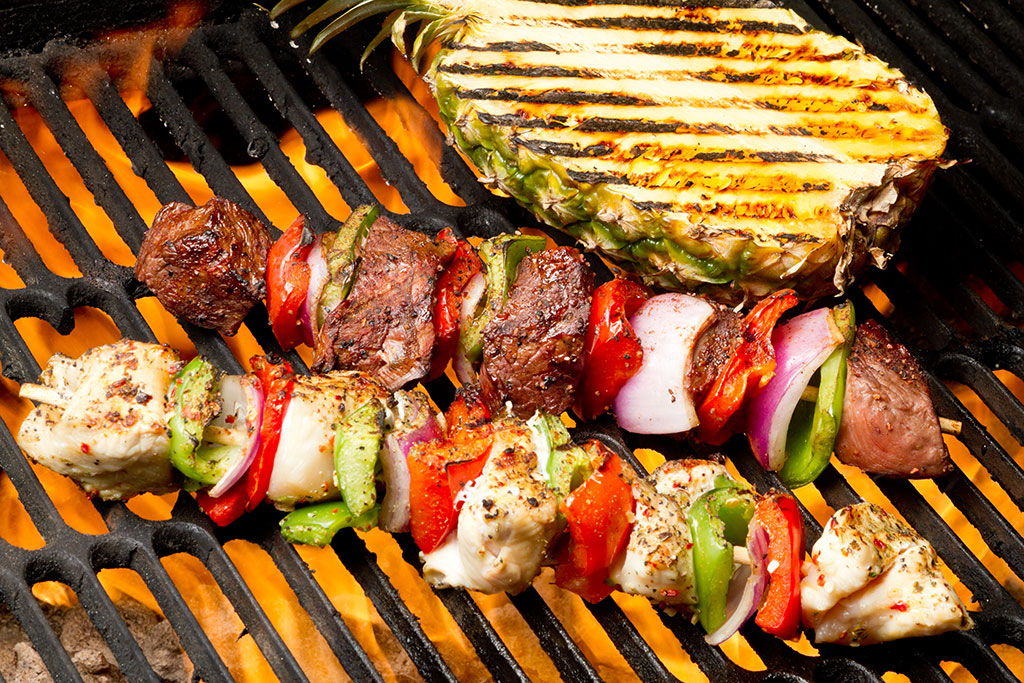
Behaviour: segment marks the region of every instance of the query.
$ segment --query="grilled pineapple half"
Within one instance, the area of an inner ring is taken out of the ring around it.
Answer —
[[[392,11],[368,51],[388,37],[419,67],[433,42],[441,47],[425,71],[453,140],[481,171],[483,181],[495,192],[512,196],[548,224],[565,231],[645,280],[668,288],[695,290],[732,303],[791,286],[807,299],[841,291],[868,261],[883,268],[898,245],[900,228],[920,200],[949,137],[930,98],[893,69],[846,39],[814,30],[794,12],[756,1],[685,2],[673,7],[656,0],[464,0],[330,0],[295,28],[296,35],[334,16],[314,41],[314,49],[358,21],[379,12]],[[421,22],[413,44],[405,42],[408,25]],[[285,0],[275,8],[275,15],[305,0]]]

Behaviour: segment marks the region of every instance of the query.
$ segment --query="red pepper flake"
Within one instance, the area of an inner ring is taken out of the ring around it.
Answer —
[[[903,601],[898,601],[892,605],[889,609],[901,612],[905,612],[909,610],[909,606]]]
[[[665,598],[674,598],[678,596],[679,592],[677,589],[664,589],[662,592]]]
[[[820,587],[825,585],[825,575],[820,573],[817,579],[817,583]]]
[[[229,415],[225,417],[225,421],[229,424],[233,424],[236,420],[236,416],[234,415]]]
[[[874,539],[874,544],[878,549],[883,550],[887,548],[887,546],[884,542],[877,538]]]
[[[81,443],[80,448],[83,453],[88,454],[90,451],[90,446],[86,443]]]

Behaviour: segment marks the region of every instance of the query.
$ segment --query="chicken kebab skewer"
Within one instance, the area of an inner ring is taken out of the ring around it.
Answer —
[[[762,496],[732,477],[721,463],[699,460],[671,460],[645,478],[598,440],[575,445],[560,419],[540,411],[524,422],[509,412],[493,416],[477,391],[462,391],[443,415],[436,413],[422,392],[389,391],[364,372],[332,371],[320,376],[296,376],[285,363],[254,356],[250,376],[221,376],[200,356],[184,364],[172,349],[153,344],[125,340],[90,350],[77,360],[54,355],[37,384],[24,384],[24,394],[40,401],[20,427],[17,441],[33,461],[73,478],[89,493],[109,500],[182,488],[196,491],[199,504],[217,524],[230,523],[265,500],[289,512],[280,523],[288,541],[325,545],[343,527],[409,531],[422,552],[424,578],[432,584],[494,593],[523,591],[547,564],[554,567],[555,583],[595,602],[617,589],[695,614],[714,645],[725,641],[752,616],[765,631],[786,639],[798,636],[801,615],[830,639],[843,641],[831,610],[858,605],[869,613],[879,600],[862,598],[855,583],[862,566],[841,567],[828,546],[812,554],[812,576],[826,576],[813,607],[801,604],[801,566],[804,556],[802,519],[793,497],[774,493]],[[966,613],[954,624],[949,614],[960,602],[931,564],[897,559],[933,550],[910,529],[889,524],[860,524],[853,533],[876,544],[891,541],[897,528],[900,544],[882,558],[864,559],[894,573],[882,593],[917,577],[928,584],[928,597],[945,599],[945,611],[930,610],[924,597],[906,608],[919,633],[970,627]],[[858,633],[858,643],[901,638],[900,628],[876,619]]]
[[[793,488],[809,483],[824,469],[832,454],[873,474],[932,478],[952,467],[941,431],[958,431],[959,424],[937,418],[924,376],[911,355],[872,320],[856,327],[851,305],[815,310],[777,324],[798,299],[789,289],[766,297],[745,315],[689,294],[657,294],[634,282],[616,279],[594,289],[594,277],[578,250],[567,247],[547,248],[543,236],[503,235],[473,247],[445,230],[436,239],[399,227],[368,206],[357,209],[338,232],[316,235],[299,219],[272,245],[258,221],[222,198],[195,209],[171,203],[158,214],[140,252],[136,272],[174,314],[231,334],[254,302],[248,282],[260,267],[272,330],[285,350],[305,342],[314,348],[314,372],[340,369],[366,371],[392,390],[443,374],[450,361],[462,385],[478,385],[492,412],[502,411],[508,402],[522,420],[540,410],[557,415],[572,406],[585,421],[612,409],[619,424],[632,433],[689,434],[705,444],[720,445],[733,433],[746,433],[757,459]],[[265,257],[253,255],[264,244]]]

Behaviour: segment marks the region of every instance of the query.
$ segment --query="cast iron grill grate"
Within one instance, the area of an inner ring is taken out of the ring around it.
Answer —
[[[1024,149],[1024,121],[1019,94],[1024,79],[1024,8],[1012,1],[824,0],[790,3],[816,25],[854,37],[928,90],[953,133],[948,156],[973,161],[942,173],[908,233],[904,269],[879,274],[875,283],[895,308],[884,319],[929,368],[939,413],[965,422],[961,440],[1018,508],[1024,508],[1024,469],[939,380],[953,380],[971,387],[1018,442],[1024,443],[1024,407],[993,371],[1002,368],[1024,379],[1024,334],[1017,324],[1024,313],[1024,241],[1017,217],[1024,208],[1024,165],[1014,160]],[[168,144],[188,158],[212,190],[263,216],[181,94],[185,79],[200,84],[231,123],[248,152],[318,230],[330,229],[333,220],[279,147],[276,127],[283,123],[302,136],[310,163],[321,166],[350,206],[373,201],[373,194],[315,117],[313,108],[326,105],[339,111],[411,211],[398,222],[432,233],[449,224],[466,234],[489,236],[529,222],[520,209],[489,194],[451,148],[443,153],[442,174],[467,205],[457,208],[438,201],[362,103],[366,93],[412,98],[379,50],[361,75],[354,66],[368,35],[357,33],[310,61],[305,58],[306,42],[292,43],[257,10],[248,9],[232,22],[196,29],[178,52],[150,63],[147,93],[160,129],[145,128],[122,101],[117,76],[100,72],[85,92],[143,179],[161,202],[190,199],[164,161]],[[104,568],[130,568],[139,574],[169,619],[201,680],[230,680],[232,676],[159,559],[178,552],[193,555],[208,568],[279,679],[308,679],[223,548],[227,541],[241,537],[265,549],[341,664],[355,681],[384,680],[298,554],[277,533],[276,514],[263,509],[238,529],[214,529],[188,496],[179,496],[171,521],[147,521],[120,504],[95,503],[111,532],[95,537],[68,527],[26,462],[7,426],[0,428],[0,461],[46,545],[30,551],[0,541],[0,600],[12,611],[56,680],[80,680],[80,675],[31,594],[33,583],[59,580],[75,591],[130,681],[158,679],[95,575]],[[991,646],[1002,643],[1024,650],[1024,610],[949,526],[916,486],[904,481],[876,481],[881,492],[930,541],[980,604],[976,630],[927,639],[859,649],[821,647],[819,657],[807,657],[750,626],[742,633],[766,666],[765,672],[747,672],[704,641],[700,631],[681,616],[660,615],[667,628],[711,680],[877,679],[884,671],[902,672],[915,681],[949,681],[940,662],[958,661],[979,681],[1016,679]],[[0,338],[4,376],[19,381],[34,380],[40,369],[13,321],[35,315],[68,334],[78,305],[100,308],[130,338],[156,340],[134,301],[145,295],[126,268],[108,262],[11,115],[17,101],[9,92],[0,111],[0,147],[83,276],[61,278],[48,269],[10,210],[0,199],[0,246],[26,286],[0,291]],[[53,44],[40,54],[0,60],[0,80],[16,89],[37,110],[126,244],[137,252],[146,224],[61,99],[62,66],[78,49]],[[451,670],[359,535],[345,530],[333,547],[426,681],[455,680]],[[1024,538],[960,469],[936,483],[1017,577],[1024,577]],[[597,681],[599,675],[541,595],[531,588],[510,600],[568,681]],[[473,599],[465,591],[443,590],[437,594],[496,680],[527,680],[527,675]],[[613,601],[589,609],[642,681],[675,680],[639,630]],[[663,440],[625,437],[608,421],[581,429],[629,455],[629,447],[650,446],[679,455],[680,445]],[[188,327],[197,350],[227,372],[242,368],[220,336]],[[861,499],[852,485],[831,467],[815,484],[826,502],[834,508]],[[734,463],[761,489],[780,485],[736,445]],[[261,309],[245,322],[265,350],[277,350]],[[862,292],[853,294],[860,316],[884,318]],[[427,387],[440,404],[452,396],[452,387],[442,379]],[[417,552],[408,536],[397,539],[407,562],[417,567]],[[805,514],[811,543],[821,528]],[[246,88],[233,76],[247,73]],[[978,292],[993,292],[1000,305]]]

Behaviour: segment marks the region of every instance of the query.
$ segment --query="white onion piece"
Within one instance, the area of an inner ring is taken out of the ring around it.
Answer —
[[[747,417],[747,434],[753,452],[763,467],[774,472],[781,469],[786,460],[786,441],[791,419],[804,391],[815,373],[829,356],[845,340],[835,323],[831,308],[822,308],[800,315],[773,330],[772,340],[776,361],[775,375],[749,403]]]
[[[726,611],[727,617],[724,623],[705,638],[710,645],[716,646],[726,641],[742,627],[758,610],[769,582],[769,574],[764,568],[767,552],[768,538],[767,533],[763,526],[756,522],[756,517],[750,524],[747,540],[747,548],[751,562],[749,566],[741,564],[730,580]]]
[[[695,406],[686,379],[697,339],[714,317],[714,309],[706,301],[689,295],[672,293],[654,296],[642,305],[629,320],[643,347],[643,361],[640,369],[621,389],[614,402],[616,420],[621,427],[631,432],[645,434],[671,434],[689,431],[698,424]]]
[[[381,457],[382,470],[386,488],[378,524],[381,529],[394,533],[407,531],[410,523],[410,475],[408,465],[408,455],[415,444],[442,438],[443,434],[433,411],[425,397],[413,392],[398,391],[394,398],[399,402],[396,423],[386,436]]]
[[[322,235],[317,235],[306,260],[310,270],[309,284],[305,301],[300,314],[305,341],[308,345],[313,346],[318,332],[317,321],[317,310],[322,290],[329,277],[329,271],[323,254]]]
[[[463,299],[460,314],[460,332],[466,329],[472,320],[482,300],[487,288],[487,282],[484,274],[480,272],[473,276],[466,285],[462,294]],[[460,344],[453,357],[453,368],[459,381],[464,385],[476,383],[477,375],[472,363],[466,356]]]
[[[246,433],[246,441],[242,448],[241,455],[216,485],[211,488],[209,495],[213,498],[219,497],[228,491],[248,470],[258,453],[260,444],[260,434],[263,418],[264,398],[262,389],[255,377],[248,375],[241,376],[226,376],[220,381],[221,403],[221,412],[213,422],[214,425],[233,430],[244,429]]]

